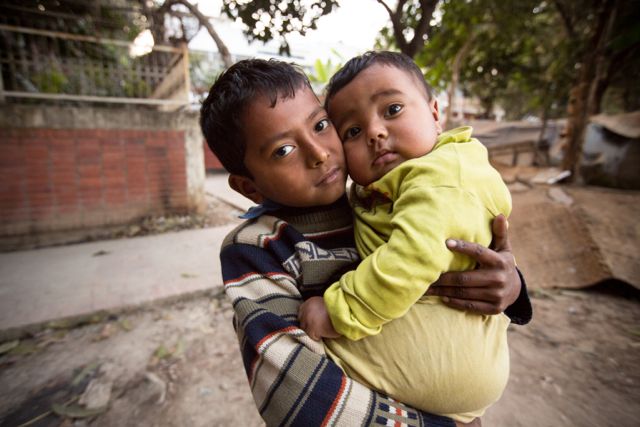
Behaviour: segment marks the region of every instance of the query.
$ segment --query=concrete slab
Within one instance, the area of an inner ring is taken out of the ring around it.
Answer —
[[[221,241],[235,225],[231,224],[221,227],[192,230],[135,238],[104,241],[10,253],[0,253],[0,331],[3,336],[16,335],[22,329],[54,320],[88,315],[100,311],[117,311],[155,301],[213,289],[222,285],[220,265],[218,257]]]

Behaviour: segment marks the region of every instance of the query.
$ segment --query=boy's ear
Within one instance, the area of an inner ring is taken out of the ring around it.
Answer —
[[[265,199],[251,179],[247,177],[239,175],[231,174],[228,179],[228,183],[232,189],[253,201],[254,203],[259,204],[263,203]]]
[[[430,109],[433,115],[434,120],[436,125],[437,132],[438,134],[442,133],[443,130],[439,118],[440,120],[440,114],[437,99],[433,98],[430,102]]]

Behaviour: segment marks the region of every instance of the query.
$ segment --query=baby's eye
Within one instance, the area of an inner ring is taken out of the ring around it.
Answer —
[[[320,120],[314,127],[314,129],[316,132],[320,132],[328,128],[329,126],[329,120],[325,118],[325,119]]]
[[[355,126],[354,126],[347,129],[344,134],[343,139],[345,141],[352,138],[356,137],[360,132],[361,131],[359,127]]]
[[[387,112],[387,116],[393,116],[399,113],[403,108],[403,106],[399,104],[392,104],[388,107]]]
[[[291,153],[294,149],[295,148],[291,145],[284,145],[280,147],[279,147],[273,152],[272,156],[275,158],[281,158],[285,157]]]

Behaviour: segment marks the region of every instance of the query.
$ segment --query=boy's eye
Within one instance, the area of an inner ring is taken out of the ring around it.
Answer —
[[[392,116],[398,114],[403,108],[403,106],[399,104],[392,104],[388,107],[387,112],[387,116]]]
[[[329,127],[329,120],[325,118],[325,119],[320,120],[318,123],[317,122],[314,128],[315,131],[318,132],[322,131]]]
[[[277,148],[272,154],[274,158],[281,158],[285,157],[291,153],[294,149],[295,148],[291,145],[284,145],[282,146]]]
[[[360,128],[355,126],[354,126],[347,129],[344,134],[343,139],[345,141],[352,138],[356,137],[360,132]]]

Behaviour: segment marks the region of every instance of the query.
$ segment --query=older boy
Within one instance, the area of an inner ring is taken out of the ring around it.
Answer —
[[[237,63],[218,78],[201,110],[201,125],[208,144],[231,174],[229,181],[231,187],[260,205],[255,218],[248,220],[227,236],[220,254],[226,293],[232,301],[235,314],[234,321],[250,386],[260,414],[268,425],[369,425],[386,420],[412,425],[453,426],[452,420],[418,411],[387,398],[348,378],[324,353],[322,346],[312,340],[298,327],[297,312],[301,301],[315,295],[321,295],[334,275],[359,259],[354,247],[351,214],[344,194],[346,174],[341,143],[305,76],[291,65],[275,61],[249,60]],[[491,281],[495,288],[481,286],[466,289],[478,305],[494,300],[488,310],[516,301],[513,315],[525,322],[530,318],[530,303],[512,264],[504,263],[511,258],[507,248],[503,255],[487,250],[480,255],[485,266],[499,276],[506,271],[510,276],[509,283]],[[494,299],[505,289],[514,297]],[[464,282],[474,282],[473,276],[467,276]],[[478,248],[465,245],[471,253]],[[457,292],[443,291],[454,297]]]
[[[370,52],[352,59],[331,79],[326,100],[330,116],[342,140],[349,173],[356,184],[351,200],[354,209],[356,246],[363,261],[325,291],[324,298],[313,298],[302,304],[300,318],[303,329],[311,336],[337,337],[332,328],[344,339],[327,340],[325,344],[330,355],[351,377],[425,411],[449,416],[458,421],[469,422],[482,415],[488,406],[498,400],[508,380],[509,362],[506,331],[510,320],[505,315],[481,316],[454,310],[442,304],[439,298],[423,295],[444,271],[473,269],[475,260],[450,252],[444,243],[451,234],[486,246],[491,242],[491,221],[501,213],[510,214],[511,197],[498,172],[489,165],[487,152],[483,145],[471,138],[471,127],[459,128],[442,134],[436,102],[419,69],[408,56],[393,52]],[[415,350],[415,342],[426,345]]]

